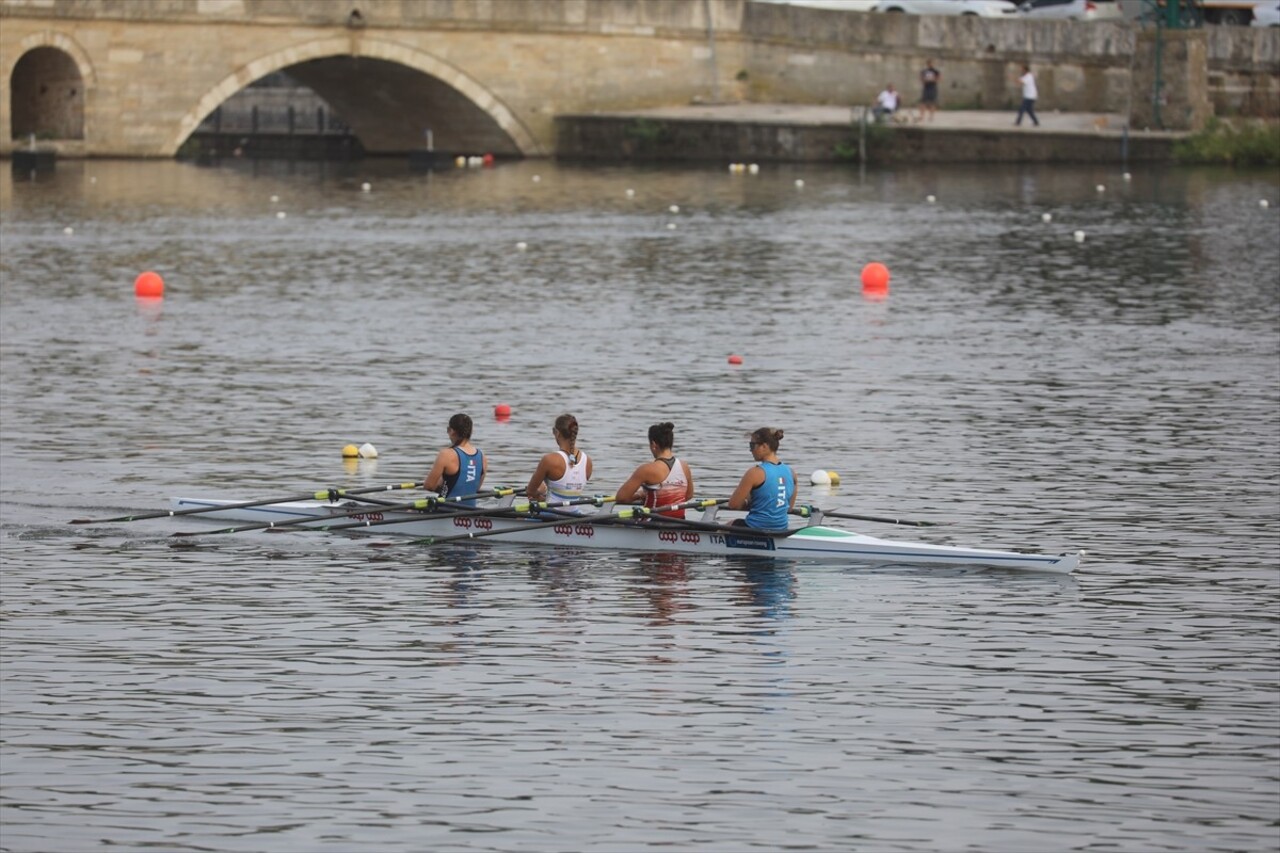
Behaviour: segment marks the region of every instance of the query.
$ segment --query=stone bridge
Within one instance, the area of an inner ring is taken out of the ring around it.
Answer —
[[[236,92],[267,74],[283,69],[326,99],[372,154],[420,150],[429,128],[438,151],[536,157],[555,154],[555,116],[683,104],[740,101],[821,104],[866,104],[887,80],[910,92],[925,57],[935,57],[944,71],[943,106],[1001,110],[1016,103],[1012,80],[1024,60],[1038,67],[1042,108],[1124,113],[1153,99],[1134,54],[1142,35],[1133,24],[1120,22],[1020,21],[835,12],[744,0],[28,0],[0,0],[0,156],[34,139],[66,156],[172,157],[205,117]],[[1174,61],[1165,57],[1165,115],[1193,119],[1212,99],[1212,111],[1280,114],[1280,32],[1223,27],[1197,33]]]

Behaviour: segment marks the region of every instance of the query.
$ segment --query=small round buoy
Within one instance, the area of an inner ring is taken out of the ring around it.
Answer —
[[[490,167],[494,165],[495,161],[494,155],[490,153],[486,153],[481,157],[481,161],[482,165],[486,167]]]
[[[887,290],[891,276],[889,270],[884,264],[877,262],[871,262],[864,266],[861,272],[861,280],[864,290],[882,292]]]
[[[66,226],[63,230],[64,235],[70,236],[74,234],[74,228],[70,226]]]
[[[372,188],[370,182],[365,182],[361,184],[361,191],[366,193],[370,192]]]
[[[634,198],[635,194],[635,189],[628,188],[625,192],[626,198]]]
[[[511,416],[511,409],[510,405],[504,403],[500,403],[494,406],[494,413],[497,418],[506,418]]]
[[[737,163],[730,163],[728,166],[728,171],[732,174],[737,172]]]
[[[840,481],[840,478],[837,472],[833,471],[828,471],[827,474],[831,485],[839,485]]]
[[[1104,184],[1097,184],[1096,187],[1096,192],[1101,193],[1105,192],[1106,188]]]
[[[374,445],[367,442],[359,447],[358,451],[360,458],[370,459],[378,457],[378,452]]]
[[[539,183],[541,179],[540,175],[533,175],[532,178],[532,182],[535,183]]]
[[[467,163],[467,158],[459,154],[455,159],[455,168],[462,168],[466,167]]]
[[[666,227],[668,231],[669,230],[677,230],[677,224],[675,223],[667,223]]]
[[[355,444],[348,444],[342,448],[342,454],[343,458],[354,458],[360,456],[359,449]]]
[[[827,471],[819,469],[812,472],[810,479],[811,484],[816,485],[829,485],[831,482],[829,474]]]
[[[90,184],[96,184],[97,180],[96,176],[91,176],[89,180]]]
[[[796,179],[794,183],[797,188],[803,188],[805,185],[805,181],[802,179]]]
[[[526,251],[528,247],[527,243],[523,241],[516,242],[516,249],[521,252]]]
[[[276,219],[282,220],[286,218],[287,216],[286,212],[282,211],[278,211],[276,214]]]
[[[270,196],[270,202],[274,204],[279,202],[279,196],[274,194]]]
[[[1085,233],[1081,230],[1076,230],[1073,235],[1075,242],[1079,243],[1083,243],[1085,240]]]
[[[931,194],[926,196],[926,203],[932,204],[936,202],[936,196]]]
[[[1269,201],[1266,199],[1259,199],[1259,206],[1264,209],[1269,207]]]
[[[727,360],[729,364],[739,365],[743,363],[743,356],[736,354],[729,355]]]
[[[135,278],[135,295],[139,297],[158,298],[163,296],[164,282],[160,275],[152,271],[145,271]]]
[[[1122,176],[1124,181],[1131,181],[1132,177],[1131,173],[1125,171]]]
[[[669,208],[669,212],[673,214],[677,214],[681,211],[678,205],[672,204]]]
[[[1050,223],[1052,220],[1052,214],[1047,212],[1042,214],[1041,218],[1044,223]]]
[[[747,170],[749,174],[759,174],[760,168],[758,164],[753,163],[748,165]]]

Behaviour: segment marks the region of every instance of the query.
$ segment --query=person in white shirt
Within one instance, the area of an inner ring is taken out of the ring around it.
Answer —
[[[1015,126],[1020,126],[1024,114],[1030,117],[1037,128],[1040,123],[1035,113],[1034,108],[1038,93],[1035,79],[1028,65],[1023,64],[1022,69],[1022,74],[1018,79],[1022,89],[1022,101],[1015,122]]]
[[[879,93],[872,111],[876,122],[882,122],[885,116],[894,114],[897,110],[899,105],[899,95],[892,83],[886,85],[885,89]]]

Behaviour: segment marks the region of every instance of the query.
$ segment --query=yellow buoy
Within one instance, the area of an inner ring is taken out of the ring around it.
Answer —
[[[354,458],[360,455],[358,447],[352,443],[347,445],[342,448],[342,456],[345,458]]]
[[[827,474],[831,485],[839,485],[840,481],[840,478],[837,472],[833,471],[828,471]]]

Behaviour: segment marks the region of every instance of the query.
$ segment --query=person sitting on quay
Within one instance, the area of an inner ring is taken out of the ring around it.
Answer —
[[[889,83],[878,95],[872,109],[873,116],[877,123],[883,122],[886,116],[892,116],[897,112],[900,102],[900,96],[893,84]]]

